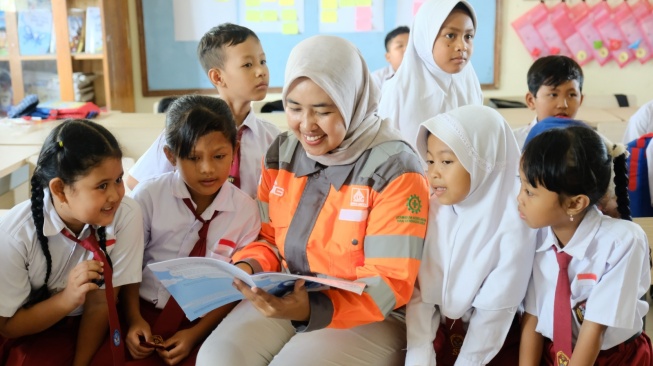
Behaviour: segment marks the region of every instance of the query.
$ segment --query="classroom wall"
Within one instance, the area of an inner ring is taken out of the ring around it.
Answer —
[[[498,90],[484,90],[485,97],[495,97],[525,95],[526,91],[526,73],[532,61],[517,35],[510,26],[510,22],[531,8],[535,3],[534,1],[514,0],[502,0],[502,19],[501,52],[499,86]],[[610,62],[601,68],[596,62],[592,62],[584,67],[585,76],[584,93],[593,95],[621,93],[636,95],[638,106],[653,98],[653,60],[643,65],[638,62],[631,63],[623,69],[619,69],[615,62]],[[134,91],[136,112],[151,112],[155,103],[160,97],[143,97],[140,67],[140,57],[138,43],[138,30],[136,18],[136,0],[128,0],[130,29],[132,46],[132,59],[134,74]],[[269,94],[266,99],[279,99],[279,94]]]

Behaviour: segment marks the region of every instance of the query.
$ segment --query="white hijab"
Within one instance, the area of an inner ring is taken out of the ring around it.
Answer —
[[[479,81],[470,60],[461,72],[454,74],[449,74],[436,65],[432,52],[433,46],[440,29],[453,8],[460,2],[470,10],[475,28],[477,28],[477,20],[473,7],[466,0],[430,0],[423,4],[416,15],[402,63],[394,76],[384,84],[379,109],[379,115],[392,121],[393,126],[399,129],[405,140],[414,145],[420,123],[439,114],[461,106],[470,104],[483,105],[483,99]]]
[[[307,153],[308,157],[326,166],[351,164],[356,161],[365,150],[388,141],[402,140],[398,131],[392,128],[388,122],[383,120],[375,114],[377,108],[380,91],[372,81],[366,63],[357,48],[347,40],[333,36],[319,35],[303,40],[293,48],[287,61],[282,99],[285,107],[289,88],[295,80],[301,77],[309,78],[326,92],[333,101],[343,117],[347,130],[344,140],[337,148],[326,154],[317,157]]]
[[[434,196],[430,202],[429,221],[422,262],[418,276],[423,302],[439,305],[442,313],[452,319],[458,319],[472,307],[488,310],[497,310],[517,307],[524,298],[529,280],[535,252],[536,231],[529,228],[519,217],[516,198],[520,188],[518,173],[520,151],[515,138],[508,124],[498,112],[488,107],[471,105],[461,107],[426,121],[420,127],[417,144],[420,153],[425,159],[428,133],[433,134],[450,147],[470,175],[471,182],[469,195],[461,202],[450,206],[438,204]]]

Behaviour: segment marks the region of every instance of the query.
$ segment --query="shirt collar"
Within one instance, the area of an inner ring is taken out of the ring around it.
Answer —
[[[559,250],[567,253],[577,259],[581,259],[585,257],[588,248],[600,227],[601,221],[601,214],[596,206],[589,208],[583,219],[569,242],[565,247],[561,249],[558,243],[558,241],[551,227],[546,228],[545,239],[537,249],[538,252],[542,252],[547,250],[554,246]]]
[[[259,130],[259,123],[257,123],[257,119],[255,114],[252,108],[250,108],[250,110],[243,122],[239,128],[239,129],[244,127],[245,126],[251,130],[254,136],[260,136],[262,135]]]
[[[307,157],[303,148],[298,144],[299,148],[295,153],[302,157],[298,159],[296,155],[294,158],[295,164],[294,168],[296,177],[300,177],[309,175],[319,171],[323,171],[329,181],[338,192],[350,174],[356,162],[350,164],[344,165],[325,166]]]
[[[226,211],[232,212],[236,210],[234,204],[235,200],[233,198],[236,188],[230,183],[227,180],[220,189],[213,201],[201,215],[202,219],[209,220],[212,218],[215,211],[221,212]],[[190,193],[178,170],[176,170],[173,175],[172,190],[173,196],[182,200],[187,198],[192,200]],[[192,206],[196,207],[194,201]]]
[[[72,230],[68,229],[66,225],[58,214],[53,204],[51,194],[48,189],[44,189],[43,206],[44,215],[43,230],[43,234],[47,237],[56,235],[62,232],[62,230],[67,229],[72,233]],[[80,239],[86,235],[86,232],[91,225],[85,224],[82,230],[77,238]]]

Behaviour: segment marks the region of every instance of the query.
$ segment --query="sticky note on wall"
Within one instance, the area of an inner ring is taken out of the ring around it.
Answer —
[[[334,11],[331,10],[327,11],[322,11],[321,16],[320,18],[322,23],[336,23],[338,19],[337,12],[338,11]]]
[[[294,0],[279,0],[279,5],[282,6],[294,6],[295,4]]]
[[[298,23],[294,22],[289,22],[291,23],[283,23],[282,26],[282,34],[287,35],[295,35],[299,33]]]
[[[337,9],[338,5],[338,4],[337,0],[321,0],[321,9],[324,10],[333,10]]]

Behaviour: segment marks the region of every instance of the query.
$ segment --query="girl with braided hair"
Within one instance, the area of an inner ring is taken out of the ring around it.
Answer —
[[[142,215],[138,203],[124,196],[122,152],[114,136],[101,125],[85,120],[67,120],[52,130],[44,143],[31,181],[32,189],[31,199],[17,205],[5,215],[0,223],[0,346],[0,365],[88,365],[108,333],[115,364],[120,364],[123,351],[115,303],[120,287],[127,284],[140,282],[143,245]]]

